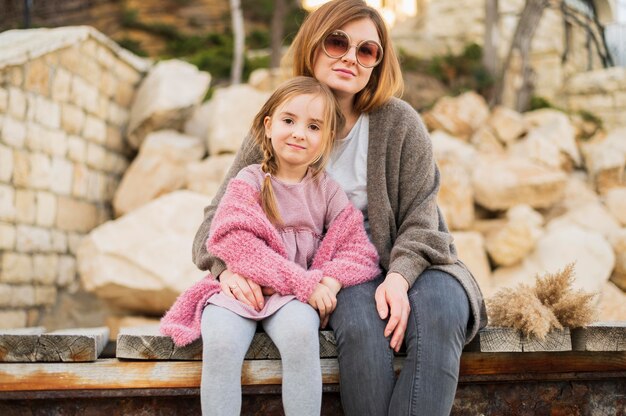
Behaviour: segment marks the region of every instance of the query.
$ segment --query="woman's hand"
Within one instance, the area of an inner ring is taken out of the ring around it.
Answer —
[[[259,311],[263,308],[264,300],[261,287],[256,283],[249,279],[225,269],[219,276],[220,285],[223,293],[244,303]]]
[[[390,343],[391,348],[396,352],[398,352],[402,343],[406,329],[410,310],[410,306],[407,293],[409,288],[408,282],[398,273],[389,273],[386,277],[383,283],[378,286],[375,294],[376,306],[381,319],[385,319],[389,315],[389,320],[384,332],[385,338],[393,334]]]
[[[335,309],[337,302],[336,297],[332,290],[327,286],[321,283],[318,283],[315,289],[307,302],[320,313],[320,327],[325,328],[328,322],[330,315]]]

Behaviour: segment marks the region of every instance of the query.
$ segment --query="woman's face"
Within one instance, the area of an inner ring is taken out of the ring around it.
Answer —
[[[313,70],[315,78],[329,87],[335,93],[338,98],[347,97],[352,97],[363,89],[367,84],[374,68],[366,68],[360,65],[356,59],[356,45],[362,41],[371,40],[381,43],[374,23],[368,17],[350,22],[337,29],[339,29],[347,33],[351,41],[351,46],[347,54],[339,58],[331,58],[323,51],[322,46],[318,47],[314,61]]]

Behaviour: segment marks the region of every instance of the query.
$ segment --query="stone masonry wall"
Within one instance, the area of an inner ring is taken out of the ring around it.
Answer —
[[[36,324],[43,307],[55,304],[58,291],[77,287],[75,251],[82,236],[99,224],[111,218],[110,201],[123,173],[127,167],[129,150],[123,138],[135,89],[148,65],[126,52],[94,30],[86,27],[3,32],[0,36],[0,327],[19,327]]]
[[[601,118],[605,128],[609,130],[621,127],[626,127],[626,67],[615,67],[607,69],[593,71],[576,75],[568,82],[563,95],[563,106],[573,110],[586,110]]]

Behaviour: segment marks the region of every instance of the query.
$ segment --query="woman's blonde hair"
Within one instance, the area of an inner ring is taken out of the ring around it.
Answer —
[[[370,112],[385,103],[393,96],[401,95],[404,85],[398,59],[396,55],[385,23],[378,11],[371,7],[361,0],[333,0],[321,6],[307,16],[300,28],[285,57],[285,64],[292,64],[294,76],[314,76],[314,59],[321,50],[321,44],[328,34],[350,22],[361,19],[370,19],[375,26],[383,49],[383,59],[373,70],[368,84],[355,96],[354,110],[358,112]]]
[[[263,182],[261,192],[261,203],[264,211],[272,223],[279,225],[282,221],[277,206],[269,175],[275,175],[278,169],[278,162],[271,142],[271,138],[267,136],[264,122],[266,117],[272,117],[276,110],[287,101],[299,95],[315,95],[321,97],[324,103],[323,120],[321,127],[322,140],[320,153],[310,166],[313,177],[317,177],[324,169],[329,158],[337,132],[343,127],[344,117],[340,110],[334,95],[329,88],[312,77],[297,76],[279,85],[255,117],[251,129],[251,135],[263,153],[263,159],[261,165],[262,171],[267,174]]]

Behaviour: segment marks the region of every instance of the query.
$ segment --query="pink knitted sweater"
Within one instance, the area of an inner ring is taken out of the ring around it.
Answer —
[[[278,231],[267,218],[260,205],[259,192],[248,183],[240,179],[232,179],[213,219],[207,249],[214,255],[222,259],[231,271],[245,276],[262,286],[272,288],[282,295],[293,295],[302,302],[307,302],[317,283],[326,275],[335,278],[345,286],[350,286],[372,279],[380,273],[377,252],[368,239],[364,229],[362,213],[349,203],[329,226],[308,270],[287,259],[287,250]],[[200,327],[202,311],[208,299],[221,290],[218,282],[209,274],[178,297],[174,304],[161,320],[160,330],[165,335],[171,336],[177,346],[187,345],[201,336]]]

